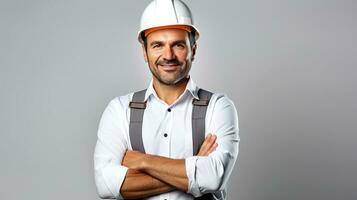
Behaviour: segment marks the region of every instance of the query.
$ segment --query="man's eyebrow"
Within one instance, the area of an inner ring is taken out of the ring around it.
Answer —
[[[186,41],[184,40],[176,40],[178,41],[174,41],[172,44],[172,45],[181,44],[186,44]]]
[[[163,42],[161,41],[154,41],[150,43],[150,46],[152,46],[156,44],[163,44]]]
[[[186,44],[186,41],[184,40],[178,40],[173,42],[172,41],[171,46],[173,46],[177,44]],[[159,41],[154,41],[150,43],[150,46],[152,46],[156,44],[161,44],[161,45],[165,42]]]

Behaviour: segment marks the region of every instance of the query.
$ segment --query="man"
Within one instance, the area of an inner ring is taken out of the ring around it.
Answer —
[[[212,94],[196,86],[189,74],[190,69],[197,49],[196,41],[199,35],[197,28],[193,26],[191,13],[188,7],[180,0],[155,0],[148,5],[142,16],[141,27],[138,36],[143,48],[144,57],[153,76],[150,85],[146,90],[121,96],[112,100],[103,113],[98,130],[98,139],[94,154],[95,179],[98,193],[101,198],[134,199],[160,199],[164,200],[185,199],[226,199],[226,184],[238,155],[238,146],[239,142],[237,113],[233,103],[226,95],[216,93]],[[202,139],[197,139],[199,134],[203,135]]]

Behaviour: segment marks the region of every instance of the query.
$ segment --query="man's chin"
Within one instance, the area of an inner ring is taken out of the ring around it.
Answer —
[[[159,79],[159,82],[166,85],[171,85],[171,86],[173,85],[177,85],[184,81],[185,81],[185,77],[180,78],[166,79]]]
[[[163,79],[159,80],[162,84],[169,85],[173,85],[177,84],[178,81],[176,80],[161,80]]]

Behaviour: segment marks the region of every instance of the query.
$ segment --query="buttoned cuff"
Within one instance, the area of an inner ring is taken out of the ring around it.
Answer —
[[[124,199],[120,193],[120,189],[126,175],[128,168],[124,166],[118,165],[110,165],[106,167],[102,171],[105,182],[105,183],[108,189],[116,199],[120,199],[120,200]]]
[[[196,197],[202,196],[202,195],[199,189],[199,185],[197,184],[196,177],[196,165],[198,157],[199,156],[193,156],[185,159],[186,176],[187,174],[189,184],[188,185],[188,189],[187,193],[189,193]]]

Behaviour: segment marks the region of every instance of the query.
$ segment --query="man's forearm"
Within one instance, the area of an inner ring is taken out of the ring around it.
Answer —
[[[174,187],[147,174],[135,170],[129,169],[127,173],[123,183],[120,189],[120,192],[122,196],[126,199],[134,199],[148,197],[154,195],[163,193],[171,191],[175,189]]]
[[[150,175],[179,189],[186,192],[188,188],[188,178],[186,174],[185,160],[183,159],[173,159],[160,156],[152,155],[145,155],[144,160],[143,158],[143,163],[140,170],[145,172]]]
[[[140,176],[143,181],[140,181],[137,177],[133,177],[128,173],[124,182],[124,188],[123,192],[130,192],[137,191],[136,194],[141,192],[141,187],[147,188],[148,187],[154,191],[157,186],[160,191],[167,189],[179,189],[187,193],[188,187],[188,178],[186,172],[185,159],[173,159],[160,156],[145,154],[138,151],[132,151],[128,150],[124,156],[122,162],[123,165],[129,168],[129,172],[134,172],[138,173],[143,172]],[[217,145],[216,140],[216,136],[209,133],[205,140],[201,146],[199,151],[198,156],[207,156],[216,149]],[[151,183],[150,183],[151,179],[158,181],[156,186]],[[135,184],[139,184],[138,187],[134,187]],[[151,184],[153,186],[151,187],[146,184]],[[125,185],[125,180],[127,182]],[[174,188],[169,188],[172,186]],[[165,191],[160,193],[167,192]]]

